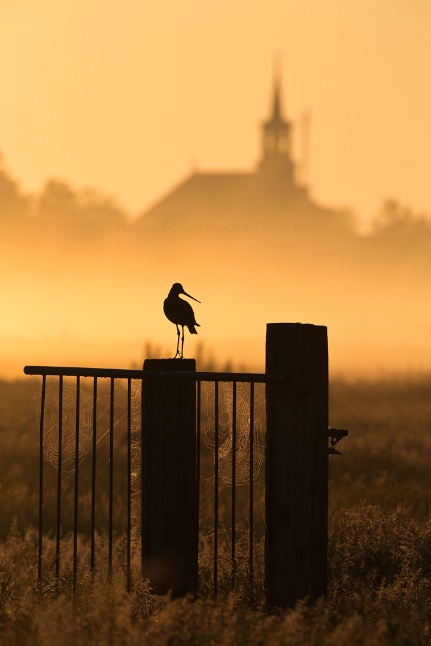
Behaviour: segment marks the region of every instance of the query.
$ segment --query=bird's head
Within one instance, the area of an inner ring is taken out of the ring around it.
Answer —
[[[194,300],[199,303],[201,302],[186,292],[185,291],[183,287],[180,283],[174,283],[171,289],[171,294],[177,296],[180,294],[182,294]]]

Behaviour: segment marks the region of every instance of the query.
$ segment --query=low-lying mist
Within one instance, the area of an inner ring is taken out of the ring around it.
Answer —
[[[1,376],[16,377],[26,363],[127,366],[142,359],[145,339],[175,351],[176,330],[163,315],[163,302],[173,282],[181,282],[186,290],[202,302],[193,304],[197,321],[201,324],[198,337],[186,336],[185,356],[193,356],[197,344],[203,340],[221,362],[228,358],[254,369],[264,369],[265,323],[281,321],[328,325],[331,370],[333,374],[374,374],[384,371],[427,370],[431,364],[431,306],[428,298],[428,266],[431,247],[431,222],[391,201],[383,205],[368,234],[360,235],[350,214],[292,202],[289,208],[275,215],[262,212],[203,213],[199,219],[179,209],[175,220],[161,221],[143,216],[133,219],[111,200],[91,191],[76,191],[64,182],[50,181],[38,195],[25,195],[4,168],[0,173],[0,220],[3,240],[1,259],[3,314],[0,326]]]

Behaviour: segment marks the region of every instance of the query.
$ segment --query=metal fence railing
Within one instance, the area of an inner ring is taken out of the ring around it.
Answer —
[[[201,583],[216,594],[221,586],[234,586],[238,575],[254,579],[256,557],[263,573],[264,495],[264,437],[265,417],[263,385],[272,379],[266,374],[186,371],[169,373],[133,370],[27,366],[24,373],[41,377],[41,389],[39,413],[39,500],[38,581],[41,586],[46,579],[70,577],[74,589],[80,574],[103,572],[110,578],[124,570],[127,591],[143,571],[146,524],[144,505],[146,482],[144,455],[146,448],[144,382],[195,383],[196,421],[196,473],[199,513],[199,558]],[[255,515],[260,519],[256,528]]]

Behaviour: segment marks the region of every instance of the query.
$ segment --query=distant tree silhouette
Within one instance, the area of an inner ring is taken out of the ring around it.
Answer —
[[[382,205],[372,222],[372,231],[382,236],[398,231],[402,231],[405,233],[408,229],[412,233],[422,233],[428,230],[431,234],[431,218],[423,213],[414,213],[412,209],[393,199],[387,199]]]
[[[22,224],[28,214],[29,202],[28,198],[23,195],[20,190],[16,181],[12,179],[4,164],[2,155],[0,153],[0,222],[3,230],[16,228]]]
[[[37,200],[35,210],[41,224],[48,227],[50,233],[60,237],[65,237],[69,240],[86,245],[105,237],[116,230],[118,225],[126,220],[126,214],[110,199],[98,194],[96,191],[87,189],[80,191],[76,191],[63,181],[55,180],[49,180]]]

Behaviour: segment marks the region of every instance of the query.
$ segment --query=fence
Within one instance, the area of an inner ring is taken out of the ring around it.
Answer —
[[[92,577],[104,562],[111,579],[116,565],[125,571],[127,591],[137,576],[149,579],[157,591],[181,594],[198,590],[198,570],[209,572],[208,579],[215,595],[222,585],[235,586],[238,575],[254,581],[256,556],[261,543],[256,527],[256,513],[262,513],[258,526],[264,528],[264,574],[268,600],[275,605],[290,606],[303,597],[315,599],[326,593],[328,457],[328,422],[327,339],[325,327],[295,324],[267,324],[266,367],[265,374],[196,372],[194,360],[146,360],[143,371],[81,368],[25,367],[25,373],[42,377],[40,416],[38,585],[52,572],[58,580],[63,573],[62,547],[67,540],[72,562],[66,567],[75,589],[79,572],[89,568]],[[211,468],[212,497],[211,568],[202,561],[202,499],[202,455],[206,474]],[[256,415],[256,389],[265,384],[266,412],[265,464],[259,464],[262,456],[261,411]],[[220,532],[229,516],[229,572],[226,578],[225,556],[222,578],[220,570],[221,557]],[[256,475],[264,470],[264,512],[259,511]],[[247,537],[238,527],[238,509],[247,506]],[[330,432],[331,450],[345,431]],[[51,563],[45,551],[52,533],[54,546]],[[213,411],[211,424],[203,422],[203,408]],[[210,402],[203,405],[203,387],[211,388]],[[65,469],[74,482],[70,490],[65,487]],[[48,417],[49,402],[55,401],[56,411]],[[229,433],[220,436],[228,417]],[[228,407],[220,408],[221,400],[228,398]],[[225,485],[221,500],[221,477]],[[237,550],[240,533],[241,555]],[[101,405],[101,392],[107,405]],[[82,461],[88,453],[92,460]],[[73,406],[65,405],[72,398]]]

